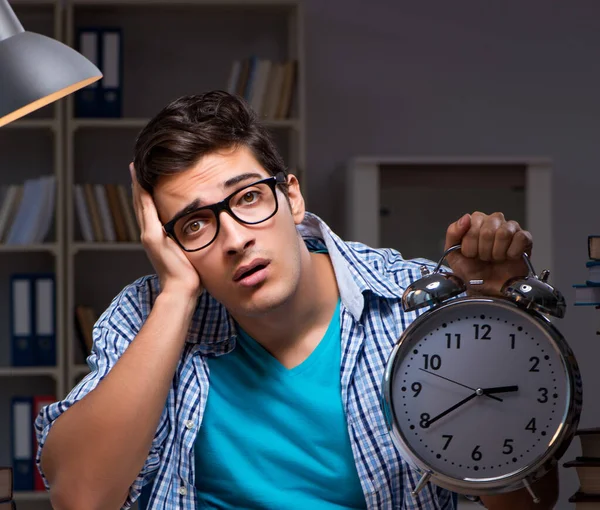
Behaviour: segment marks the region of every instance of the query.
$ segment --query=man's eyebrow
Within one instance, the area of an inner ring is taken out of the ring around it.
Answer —
[[[186,215],[187,214],[199,208],[202,204],[201,200],[197,198],[185,206],[176,213],[170,221],[172,221]]]
[[[259,173],[253,172],[248,172],[233,177],[224,182],[223,187],[227,189],[232,187],[238,184],[251,178],[259,180],[265,177]]]
[[[258,173],[254,172],[248,172],[233,177],[229,179],[222,184],[225,189],[235,186],[241,182],[251,179],[261,180],[264,176]],[[173,219],[179,218],[203,206],[203,202],[200,198],[196,198],[191,202],[178,211],[173,217]]]

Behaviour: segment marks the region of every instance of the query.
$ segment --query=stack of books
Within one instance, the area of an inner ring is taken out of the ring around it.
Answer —
[[[74,185],[74,192],[75,208],[82,237],[85,242],[140,242],[140,231],[136,221],[131,197],[123,184],[101,184],[82,183]]]
[[[23,184],[10,184],[0,188],[0,242],[9,245],[21,245],[36,244],[45,242],[51,233],[54,219],[56,192],[56,180],[54,174],[26,180]]]
[[[13,472],[11,467],[0,467],[0,510],[15,510],[15,504],[13,500]]]
[[[227,91],[232,94],[236,94],[244,98],[259,117],[269,120],[291,119],[295,96],[297,77],[297,60],[293,59],[281,62],[274,62],[268,59],[262,59],[254,55],[248,58],[235,60],[232,64],[227,84]]]
[[[586,264],[587,272],[587,277],[584,284],[576,284],[572,286],[575,288],[575,306],[591,306],[600,307],[600,235],[590,235],[588,238],[588,260]]]
[[[582,455],[575,458],[576,459],[563,464],[565,468],[575,468],[580,482],[580,486],[576,493],[569,498],[569,502],[575,503],[575,510],[600,510],[600,428],[579,429],[576,434],[580,439]]]

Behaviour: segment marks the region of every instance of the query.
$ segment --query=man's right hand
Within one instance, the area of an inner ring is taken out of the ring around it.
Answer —
[[[201,294],[202,290],[200,276],[177,243],[167,236],[162,226],[153,200],[149,193],[139,185],[133,163],[129,167],[132,180],[133,203],[137,219],[141,232],[141,241],[160,280],[161,292],[175,292],[179,294],[188,294],[190,298],[195,299]]]

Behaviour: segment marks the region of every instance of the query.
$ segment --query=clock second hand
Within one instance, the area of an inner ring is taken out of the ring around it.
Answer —
[[[419,370],[443,379],[463,387],[469,389],[473,391],[476,391],[476,389],[456,381],[440,375],[422,368],[419,368]],[[493,395],[489,394],[486,393],[486,396],[495,400],[502,402],[503,400],[500,398]]]

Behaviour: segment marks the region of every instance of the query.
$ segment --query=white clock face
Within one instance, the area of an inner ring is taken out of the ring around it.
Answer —
[[[503,477],[520,470],[543,455],[559,430],[568,408],[568,392],[567,377],[562,359],[544,331],[524,312],[486,302],[448,306],[432,315],[401,346],[391,381],[392,409],[396,424],[405,444],[428,466],[438,472],[454,478],[475,480]]]

